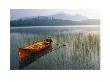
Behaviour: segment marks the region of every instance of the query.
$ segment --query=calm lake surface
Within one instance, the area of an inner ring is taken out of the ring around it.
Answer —
[[[55,33],[59,33],[57,32],[64,33],[76,33],[77,31],[77,33],[81,32],[92,31],[99,31],[99,25],[76,25],[74,26],[37,26],[23,27],[11,27],[11,33],[21,33],[32,34],[36,33],[34,34],[41,34],[44,33],[42,34]]]
[[[83,46],[83,44],[76,45],[77,44],[75,38],[77,38],[77,34],[80,36],[81,36],[81,33],[95,32],[99,32],[100,30],[100,26],[98,25],[76,25],[74,26],[36,26],[18,27],[10,27],[10,44],[11,42],[10,51],[10,69],[14,70],[19,69],[18,48],[25,46],[27,44],[31,44],[39,40],[42,40],[48,37],[52,37],[53,42],[52,44],[52,48],[48,49],[45,53],[43,53],[44,55],[28,64],[24,65],[26,62],[23,65],[22,69],[76,69],[74,70],[79,69],[100,69],[100,55],[99,55],[100,50],[97,46],[101,45],[100,44],[99,38],[100,39],[98,36],[99,39],[95,38],[92,39],[94,39],[92,43],[94,43],[93,45],[89,45],[89,43],[87,46],[91,46],[86,50],[86,46]],[[66,46],[65,47],[61,47],[62,43],[66,44]],[[81,37],[79,38],[84,42],[85,39]],[[80,54],[83,52],[84,52],[83,56]],[[99,42],[95,42],[97,39]],[[82,46],[82,48],[80,48],[80,45]],[[81,51],[81,53],[80,53],[77,51]],[[85,50],[83,50],[84,48]],[[79,34],[80,32],[80,35]],[[56,45],[57,44],[59,45]]]

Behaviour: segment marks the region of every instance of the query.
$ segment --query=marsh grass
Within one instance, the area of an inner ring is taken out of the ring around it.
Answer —
[[[11,69],[19,69],[17,68],[18,62],[18,55],[17,57],[18,48],[22,47],[27,44],[31,44],[39,40],[41,40],[47,38],[49,36],[51,36],[53,40],[53,44],[52,45],[53,49],[57,48],[57,47],[62,44],[66,44],[66,46],[58,49],[54,51],[53,51],[46,55],[40,58],[34,62],[24,68],[25,69],[66,69],[83,70],[99,70],[100,68],[100,36],[99,32],[90,32],[86,33],[68,34],[60,34],[60,32],[56,34],[44,34],[46,35],[40,34],[23,34],[11,33],[11,47],[10,45],[11,51]],[[60,44],[59,45],[55,45],[58,44]]]

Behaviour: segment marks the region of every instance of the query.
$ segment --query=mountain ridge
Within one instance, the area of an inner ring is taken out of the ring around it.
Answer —
[[[74,21],[80,21],[89,19],[85,16],[78,14],[72,15],[64,13],[60,12],[62,13],[58,13],[53,15],[51,15],[47,17],[52,17],[56,19],[71,20]]]

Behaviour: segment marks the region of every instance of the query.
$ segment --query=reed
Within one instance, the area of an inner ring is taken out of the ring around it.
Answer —
[[[89,69],[93,70],[97,70],[100,69],[100,36],[99,32],[92,32],[84,33],[70,34],[66,34],[64,35],[59,33],[57,34],[44,34],[46,35],[40,34],[23,34],[11,33],[11,43],[10,47],[11,51],[11,63],[13,67],[13,63],[16,60],[12,60],[14,59],[18,60],[17,54],[18,48],[22,47],[27,44],[31,44],[35,42],[36,41],[44,39],[49,36],[51,36],[53,40],[53,44],[52,45],[53,49],[56,48],[61,44],[65,44],[67,46],[58,49],[40,58],[36,61],[29,65],[24,68],[25,69],[66,69],[83,70]],[[18,69],[17,68],[17,64],[19,63],[16,63],[14,68]],[[57,43],[58,45],[56,45]]]

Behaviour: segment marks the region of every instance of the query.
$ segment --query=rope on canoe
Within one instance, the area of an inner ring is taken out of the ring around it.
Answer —
[[[49,54],[56,50],[58,50],[60,48],[67,46],[67,45],[63,43],[64,44],[62,44],[56,48],[51,51],[50,52]],[[58,45],[60,44],[55,44]]]

